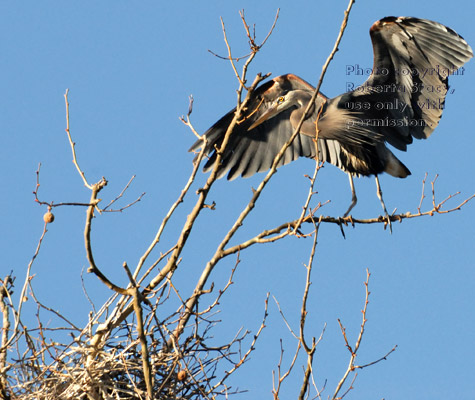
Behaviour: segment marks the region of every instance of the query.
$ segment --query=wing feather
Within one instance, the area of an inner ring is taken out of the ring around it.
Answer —
[[[240,175],[247,177],[259,172],[266,171],[270,168],[275,157],[284,145],[290,138],[293,132],[293,128],[290,122],[290,114],[294,109],[285,110],[277,116],[267,120],[252,130],[247,130],[270,106],[269,99],[274,98],[278,93],[296,89],[314,91],[313,87],[297,76],[288,74],[276,78],[262,85],[254,92],[247,109],[244,113],[241,123],[236,125],[230,136],[227,146],[222,156],[218,177],[222,177],[228,172],[227,179],[232,180]],[[233,109],[212,126],[205,134],[207,141],[205,152],[209,157],[204,167],[205,172],[213,167],[217,158],[216,148],[221,146],[228,127],[234,117],[235,109]],[[287,149],[280,161],[278,167],[287,164],[300,157],[313,157],[315,153],[312,138],[304,139],[298,135],[291,145]],[[191,146],[190,151],[195,151],[202,145],[203,141],[199,140]]]
[[[419,139],[428,138],[438,124],[441,117],[448,88],[448,75],[452,74],[473,56],[472,50],[463,38],[450,28],[436,22],[409,17],[387,17],[373,24],[370,30],[373,47],[374,59],[373,72],[361,88],[343,95],[338,98],[340,106],[361,102],[370,103],[370,109],[365,113],[365,117],[369,122],[367,126],[371,131],[381,133],[386,141],[400,150],[406,150],[407,144],[412,143],[412,137]],[[386,121],[386,124],[370,124],[371,120],[376,121]],[[387,89],[396,86],[397,90]],[[387,108],[379,109],[382,105]]]
[[[414,138],[420,139],[427,138],[437,126],[442,114],[448,87],[448,75],[452,74],[473,56],[472,50],[465,40],[453,30],[436,22],[409,17],[387,17],[374,23],[370,30],[374,59],[373,72],[361,88],[330,99],[322,95],[318,96],[314,113],[306,122],[300,133],[287,149],[278,166],[284,165],[300,157],[316,158],[313,128],[319,108],[323,107],[317,123],[319,132],[318,147],[318,159],[332,164],[351,173],[373,174],[383,172],[390,152],[383,143],[387,142],[400,150],[405,150]],[[299,119],[294,106],[263,122],[253,129],[249,129],[270,107],[272,100],[290,91],[301,90],[310,96],[314,88],[302,79],[292,74],[287,74],[264,83],[253,93],[248,106],[240,123],[236,125],[223,152],[218,177],[226,175],[228,179],[234,179],[240,175],[246,177],[269,169],[275,157],[293,133],[293,119]],[[227,130],[235,114],[234,108],[203,134],[207,140],[205,151],[209,157],[204,167],[205,171],[211,170],[217,159],[216,149],[221,147]],[[369,108],[362,110],[352,107],[358,103],[367,103]],[[195,151],[204,143],[199,140],[189,150]],[[396,176],[406,176],[410,171],[401,163],[404,173]],[[357,170],[362,163],[366,165],[363,170]]]

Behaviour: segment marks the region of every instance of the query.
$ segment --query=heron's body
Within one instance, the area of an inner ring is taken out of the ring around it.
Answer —
[[[473,56],[471,48],[462,37],[452,30],[436,22],[408,17],[387,17],[374,23],[370,30],[374,56],[373,72],[362,87],[330,99],[319,93],[294,142],[287,148],[278,166],[286,164],[300,157],[308,157],[331,163],[351,175],[377,175],[385,172],[395,177],[404,178],[410,174],[409,170],[392,152],[385,144],[389,144],[404,152],[414,139],[427,139],[438,124],[442,113],[448,88],[448,75],[454,72]],[[227,173],[227,179],[233,179],[240,175],[246,177],[269,169],[275,156],[292,135],[315,89],[312,85],[291,73],[277,77],[263,84],[254,91],[241,121],[234,129],[224,150],[219,168],[219,178]],[[213,167],[217,157],[216,148],[220,148],[227,129],[234,116],[235,108],[219,120],[205,134],[207,141],[205,152],[210,156],[204,167],[205,171]],[[189,150],[196,150],[203,142],[197,141]],[[353,189],[353,202],[347,214],[357,200]]]

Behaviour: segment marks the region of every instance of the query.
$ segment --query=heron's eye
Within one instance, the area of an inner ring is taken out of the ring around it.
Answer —
[[[277,104],[279,105],[283,103],[285,99],[283,96],[280,96],[277,100]]]

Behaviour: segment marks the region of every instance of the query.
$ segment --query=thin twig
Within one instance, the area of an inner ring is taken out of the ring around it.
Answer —
[[[222,56],[208,49],[208,52],[220,59],[228,61],[232,60],[238,62],[243,59],[247,58],[252,55],[253,51],[258,50],[263,47],[273,32],[279,18],[280,8],[278,8],[274,20],[273,25],[272,25],[263,41],[257,46],[254,41],[255,39],[255,32],[251,35],[250,30],[249,32],[249,27],[246,22],[244,15],[244,10],[240,11],[240,15],[248,37],[251,40],[252,37],[251,50],[252,51],[243,56],[235,57],[230,58],[229,52],[227,56]]]
[[[10,298],[10,291],[13,284],[12,277],[8,275],[2,280],[0,279],[1,284],[0,289],[0,311],[2,315],[2,328],[0,358],[0,394],[3,398],[7,398],[7,367],[6,369],[7,361],[7,347],[9,339],[10,327],[9,308],[6,300]]]
[[[265,300],[264,315],[261,324],[258,330],[254,336],[252,342],[249,347],[246,353],[242,356],[241,356],[239,361],[230,370],[225,372],[224,376],[218,383],[214,385],[213,390],[222,385],[223,385],[224,381],[241,366],[247,361],[251,353],[254,351],[256,343],[266,325],[266,321],[268,316],[268,304],[269,294],[268,292]]]
[[[0,353],[9,347],[12,342],[17,336],[20,323],[20,318],[22,311],[23,304],[26,300],[26,291],[30,283],[31,277],[31,271],[33,264],[36,259],[38,255],[44,238],[47,232],[47,222],[45,222],[42,233],[38,242],[35,252],[28,265],[25,278],[21,292],[19,297],[19,301],[18,305],[16,309],[12,309],[15,322],[14,327],[9,339],[5,343],[2,343],[2,347],[0,347]]]
[[[205,140],[205,137],[198,134],[198,133],[194,127],[191,122],[190,115],[192,114],[194,99],[192,95],[190,95],[189,98],[189,106],[188,111],[186,117],[182,116],[179,119],[187,126],[188,126],[193,133],[197,138],[201,140]],[[207,147],[206,146],[206,143],[205,142],[203,148]],[[197,164],[201,164],[198,161]]]
[[[337,397],[342,387],[345,383],[350,373],[354,371],[355,369],[354,363],[357,356],[358,351],[361,344],[364,333],[367,320],[366,315],[370,292],[369,291],[369,283],[370,273],[368,269],[366,271],[367,275],[365,283],[365,301],[364,306],[362,312],[362,322],[360,326],[360,331],[354,347],[351,346],[346,335],[346,331],[340,320],[338,320],[346,346],[350,353],[351,354],[349,363],[347,369],[338,384],[333,395],[332,400],[342,399],[341,397]],[[350,389],[352,386],[350,384]]]
[[[304,374],[304,376],[299,395],[299,400],[303,400],[308,389],[310,377],[312,373],[313,365],[313,359],[317,343],[315,337],[312,338],[312,344],[310,347],[304,338],[305,326],[307,314],[307,301],[311,283],[311,275],[317,243],[318,233],[320,222],[317,224],[313,221],[315,229],[314,239],[308,264],[306,267],[307,271],[305,287],[302,301],[300,321],[300,337],[299,339],[307,355],[307,365]]]
[[[282,339],[280,341],[280,348],[281,348],[279,361],[277,367],[278,375],[277,384],[277,388],[275,385],[275,371],[273,371],[273,388],[272,392],[273,392],[274,399],[278,399],[278,396],[282,385],[285,380],[290,374],[295,364],[300,351],[301,346],[301,342],[297,340],[297,347],[294,353],[293,358],[286,372],[283,375],[281,372],[284,351]]]
[[[115,199],[111,200],[108,205],[101,209],[102,212],[121,212],[139,202],[145,194],[145,192],[142,193],[137,199],[130,203],[125,206],[118,209],[109,210],[110,205],[111,206],[121,198],[128,189],[133,180],[135,179],[136,175],[133,175],[124,188]]]
[[[422,190],[421,197],[419,205],[417,209],[419,213],[421,213],[422,203],[423,205],[423,200],[424,200],[426,196],[425,195],[425,185],[428,174],[427,172],[426,172],[424,177],[422,181]]]
[[[66,107],[66,131],[70,144],[72,151],[73,158],[73,162],[78,172],[83,180],[84,185],[89,189],[92,190],[92,187],[88,182],[83,171],[82,170],[79,166],[77,160],[75,148],[75,144],[72,139],[70,132],[69,107],[69,101],[68,99],[69,89],[66,89],[66,91],[64,95]]]

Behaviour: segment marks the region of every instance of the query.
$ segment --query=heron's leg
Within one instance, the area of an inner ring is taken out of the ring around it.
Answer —
[[[352,173],[348,173],[349,180],[352,193],[352,200],[350,205],[348,209],[345,213],[343,217],[347,217],[348,216],[350,212],[356,204],[357,202],[357,198],[356,194],[353,180],[353,176],[350,174]]]
[[[388,213],[382,196],[382,192],[378,176],[376,174],[375,176],[377,191],[377,195],[380,201],[386,217],[388,224],[390,232],[392,233],[392,227],[390,217]]]

